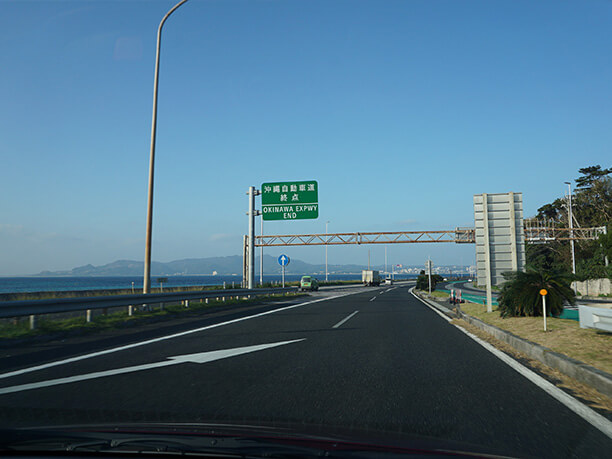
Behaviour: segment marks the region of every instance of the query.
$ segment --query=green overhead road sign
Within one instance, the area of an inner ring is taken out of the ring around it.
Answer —
[[[317,219],[319,214],[318,203],[318,185],[317,181],[299,181],[297,182],[279,182],[263,183],[261,187],[263,220],[285,220],[308,219]]]

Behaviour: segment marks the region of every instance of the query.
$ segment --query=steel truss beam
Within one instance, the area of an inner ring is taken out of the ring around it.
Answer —
[[[366,244],[420,243],[454,242],[459,243],[474,243],[474,228],[459,228],[449,231],[413,231],[391,232],[366,232],[342,233],[287,235],[273,235],[255,236],[255,246],[288,246],[321,245]]]
[[[525,238],[526,242],[531,242],[535,243],[539,242],[562,241],[568,241],[572,240],[576,241],[585,240],[593,240],[598,238],[600,234],[605,233],[605,227],[581,228],[580,227],[571,229],[569,228],[547,227],[540,227],[534,226],[532,227],[525,227]]]
[[[475,228],[456,228],[455,230],[443,231],[412,231],[390,232],[366,232],[344,233],[312,234],[280,235],[272,235],[256,236],[254,247],[283,246],[341,245],[354,244],[383,244],[406,243],[475,243]],[[539,227],[525,228],[525,242],[541,242],[575,240],[594,240],[606,230],[602,227],[592,228],[573,228],[573,238],[569,228]]]

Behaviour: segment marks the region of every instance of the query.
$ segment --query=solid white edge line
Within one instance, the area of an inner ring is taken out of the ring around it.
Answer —
[[[357,310],[355,311],[343,319],[332,327],[333,328],[337,328],[339,327],[350,319],[360,311]]]
[[[612,439],[612,423],[604,417],[594,411],[551,383],[506,354],[462,327],[451,323],[453,325],[520,374],[550,395],[569,409],[588,422],[607,436]],[[410,291],[414,297],[418,299],[429,308],[449,322],[452,322],[449,318],[417,296],[411,289]]]
[[[343,297],[363,292],[356,291],[314,300],[268,311],[261,313],[215,324],[160,337],[147,340],[92,353],[61,360],[13,371],[8,373],[0,374],[0,379],[7,378],[74,362],[87,359],[109,354],[137,347],[187,335],[243,321],[311,304]]]

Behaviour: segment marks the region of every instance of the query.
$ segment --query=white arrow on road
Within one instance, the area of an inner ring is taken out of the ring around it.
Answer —
[[[168,360],[146,364],[103,371],[50,380],[8,387],[0,388],[0,395],[58,385],[116,375],[173,365],[184,363],[204,363],[258,351],[288,344],[302,341],[306,338],[301,339],[235,348],[169,357]]]

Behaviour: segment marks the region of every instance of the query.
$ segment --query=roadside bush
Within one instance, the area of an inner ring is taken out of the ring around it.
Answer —
[[[416,289],[428,291],[429,289],[429,282],[428,275],[422,270],[417,279],[416,285]],[[436,274],[432,274],[431,279],[431,286],[432,292],[435,288],[437,283],[443,281],[443,279],[440,275]]]
[[[527,272],[509,272],[503,274],[506,281],[498,298],[499,309],[501,317],[522,316],[542,316],[542,301],[540,293],[541,288],[548,291],[546,298],[547,313],[558,317],[563,311],[563,305],[565,301],[575,305],[575,296],[571,286],[571,275],[544,271],[528,270]]]

